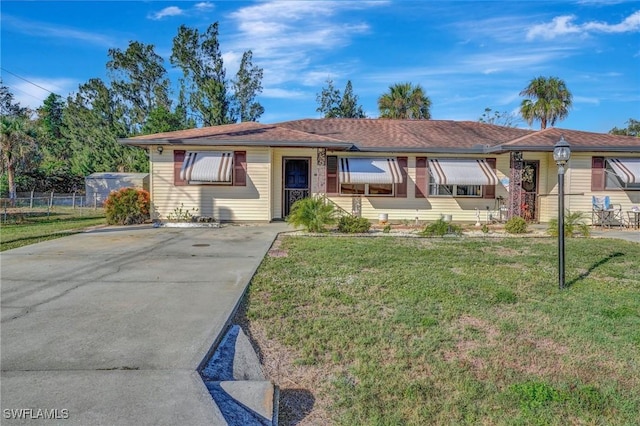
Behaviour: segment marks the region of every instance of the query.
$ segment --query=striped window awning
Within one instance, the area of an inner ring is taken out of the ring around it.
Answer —
[[[441,185],[496,185],[498,181],[497,175],[491,166],[483,159],[429,159],[429,171],[436,184]]]
[[[226,182],[231,183],[232,179],[233,163],[233,152],[190,151],[186,153],[180,174],[180,178],[187,181],[192,182],[212,183],[213,182]]]
[[[340,183],[365,184],[389,184],[402,183],[403,180],[400,168],[395,158],[340,158]]]
[[[640,183],[640,158],[614,158],[608,159],[608,163],[621,181],[626,184],[636,184]]]

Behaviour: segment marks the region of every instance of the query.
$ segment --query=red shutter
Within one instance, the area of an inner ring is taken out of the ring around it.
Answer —
[[[233,168],[234,168],[233,182],[233,186],[246,186],[247,182],[246,175],[247,177],[246,151],[235,151],[234,154]]]
[[[407,173],[408,157],[397,157],[397,163],[400,169],[402,178],[402,183],[397,183],[395,186],[395,197],[403,198],[407,198]]]
[[[601,191],[605,190],[606,177],[605,176],[605,161],[604,157],[592,157],[591,183],[591,191]]]
[[[426,198],[428,194],[427,157],[416,157],[416,177],[415,194],[415,198]]]
[[[338,193],[338,163],[337,156],[327,156],[326,161],[326,192],[330,194]]]
[[[173,150],[174,162],[174,186],[183,186],[187,185],[187,181],[180,178],[180,174],[182,166],[184,161],[185,155],[185,150]]]
[[[488,199],[495,199],[496,193],[496,185],[484,185],[483,188],[483,198]],[[496,167],[496,159],[494,158],[486,158],[485,160],[488,165],[495,171]]]

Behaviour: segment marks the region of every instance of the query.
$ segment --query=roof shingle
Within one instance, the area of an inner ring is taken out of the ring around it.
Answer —
[[[282,123],[268,124],[249,122],[146,135],[122,140],[124,144],[137,145],[162,144],[195,145],[236,145],[330,147],[336,149],[348,149],[353,148],[364,151],[399,151],[403,150],[453,152],[467,151],[472,152],[492,152],[533,149],[532,150],[550,151],[562,135],[570,144],[573,150],[602,150],[611,149],[629,152],[640,152],[640,138],[554,128],[538,131],[467,121],[431,120],[349,119],[302,119]]]

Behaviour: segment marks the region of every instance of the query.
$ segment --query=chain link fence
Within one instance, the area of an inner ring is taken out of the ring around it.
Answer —
[[[78,193],[42,193],[33,192],[29,193],[18,193],[16,199],[0,198],[0,218],[3,223],[7,223],[14,222],[26,216],[40,216],[45,215],[50,216],[58,212],[63,212],[67,213],[72,212],[77,215],[94,215],[98,210],[103,208],[103,202],[97,193],[92,197],[87,198],[84,194]]]

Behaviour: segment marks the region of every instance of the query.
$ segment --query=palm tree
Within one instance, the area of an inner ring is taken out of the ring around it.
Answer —
[[[566,118],[569,110],[572,105],[572,95],[567,88],[564,81],[556,77],[552,77],[546,78],[541,76],[532,80],[526,88],[520,92],[520,96],[525,96],[529,98],[522,101],[520,111],[523,118],[531,125],[533,121],[538,120],[541,122],[541,129],[545,129],[548,125],[554,126],[557,121]]]
[[[431,119],[430,111],[431,101],[425,94],[423,88],[419,85],[414,86],[410,83],[399,83],[389,87],[389,92],[380,96],[378,100],[378,106],[381,118],[402,119]]]
[[[3,165],[6,171],[7,175],[9,190],[9,198],[13,200],[16,198],[15,169],[19,161],[27,157],[29,153],[33,151],[35,144],[34,132],[31,121],[27,117],[21,116],[0,116],[0,148]]]

